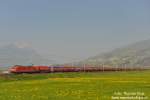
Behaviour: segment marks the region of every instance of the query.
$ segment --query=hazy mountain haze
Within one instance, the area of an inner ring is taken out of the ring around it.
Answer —
[[[91,56],[96,55],[103,52],[110,51],[115,48],[116,48],[150,38],[150,4],[149,0],[2,0],[0,3],[0,10],[1,14],[0,19],[0,45],[24,42],[25,44],[29,44],[41,55],[46,58],[50,58],[54,59],[59,62],[68,62],[74,60],[85,59]]]
[[[141,41],[133,44],[127,45],[129,46],[122,47],[115,49],[110,52],[105,53],[91,57],[88,59],[84,61],[83,62],[83,63],[88,64],[95,64],[93,65],[102,64],[112,66],[116,67],[116,66],[120,67],[124,66],[131,67],[149,67],[150,69],[149,65],[150,67],[150,40],[143,40],[145,41]]]
[[[0,67],[6,67],[16,65],[32,65],[30,64],[38,65],[44,65],[53,64],[54,62],[54,61],[46,59],[39,54],[33,49],[30,47],[26,47],[28,46],[22,45],[23,46],[16,44],[8,44],[10,45],[1,46],[0,49]]]

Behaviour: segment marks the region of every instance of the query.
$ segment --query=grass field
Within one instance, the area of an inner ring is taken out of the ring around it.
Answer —
[[[40,74],[28,74],[10,75],[0,76],[0,100],[150,100],[150,71],[133,71],[131,72],[107,72],[85,73],[62,73]],[[127,97],[134,97],[131,99],[127,98]],[[142,99],[138,99],[139,96]]]

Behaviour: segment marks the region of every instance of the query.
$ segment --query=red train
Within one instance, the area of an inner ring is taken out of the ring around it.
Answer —
[[[104,70],[100,67],[76,67],[70,66],[72,67],[64,66],[56,66],[58,67],[54,66],[28,66],[16,65],[14,66],[9,69],[9,72],[14,73],[45,73],[60,72],[80,72],[81,70],[81,72],[85,71],[87,72],[90,71],[88,72],[95,71],[100,71]]]
[[[87,66],[81,67],[77,67],[69,66],[71,67],[67,66],[56,66],[58,67],[54,66],[28,66],[16,65],[12,67],[9,69],[9,72],[14,73],[46,73],[61,72],[86,72],[101,71],[126,71],[137,70],[140,68],[135,69],[134,67],[134,69],[128,68],[121,68],[105,67],[95,67]]]

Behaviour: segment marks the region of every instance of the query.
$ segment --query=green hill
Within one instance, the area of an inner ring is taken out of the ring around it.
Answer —
[[[142,66],[146,67],[150,66],[150,40],[143,40],[145,41],[138,42],[134,44],[130,45],[120,48],[118,48],[110,52],[109,52],[102,54],[89,58],[82,62],[82,63],[89,64],[95,64],[95,65],[99,64],[103,64],[111,66],[123,66],[134,67],[138,67]]]

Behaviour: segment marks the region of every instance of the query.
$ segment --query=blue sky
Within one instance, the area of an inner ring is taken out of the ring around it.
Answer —
[[[88,57],[93,56],[102,52],[109,51],[115,48],[139,41],[141,40],[150,39],[150,0],[1,0],[0,3],[0,44],[19,43],[28,43],[40,53],[49,57],[55,58],[57,60],[65,61],[71,59],[83,59]]]

